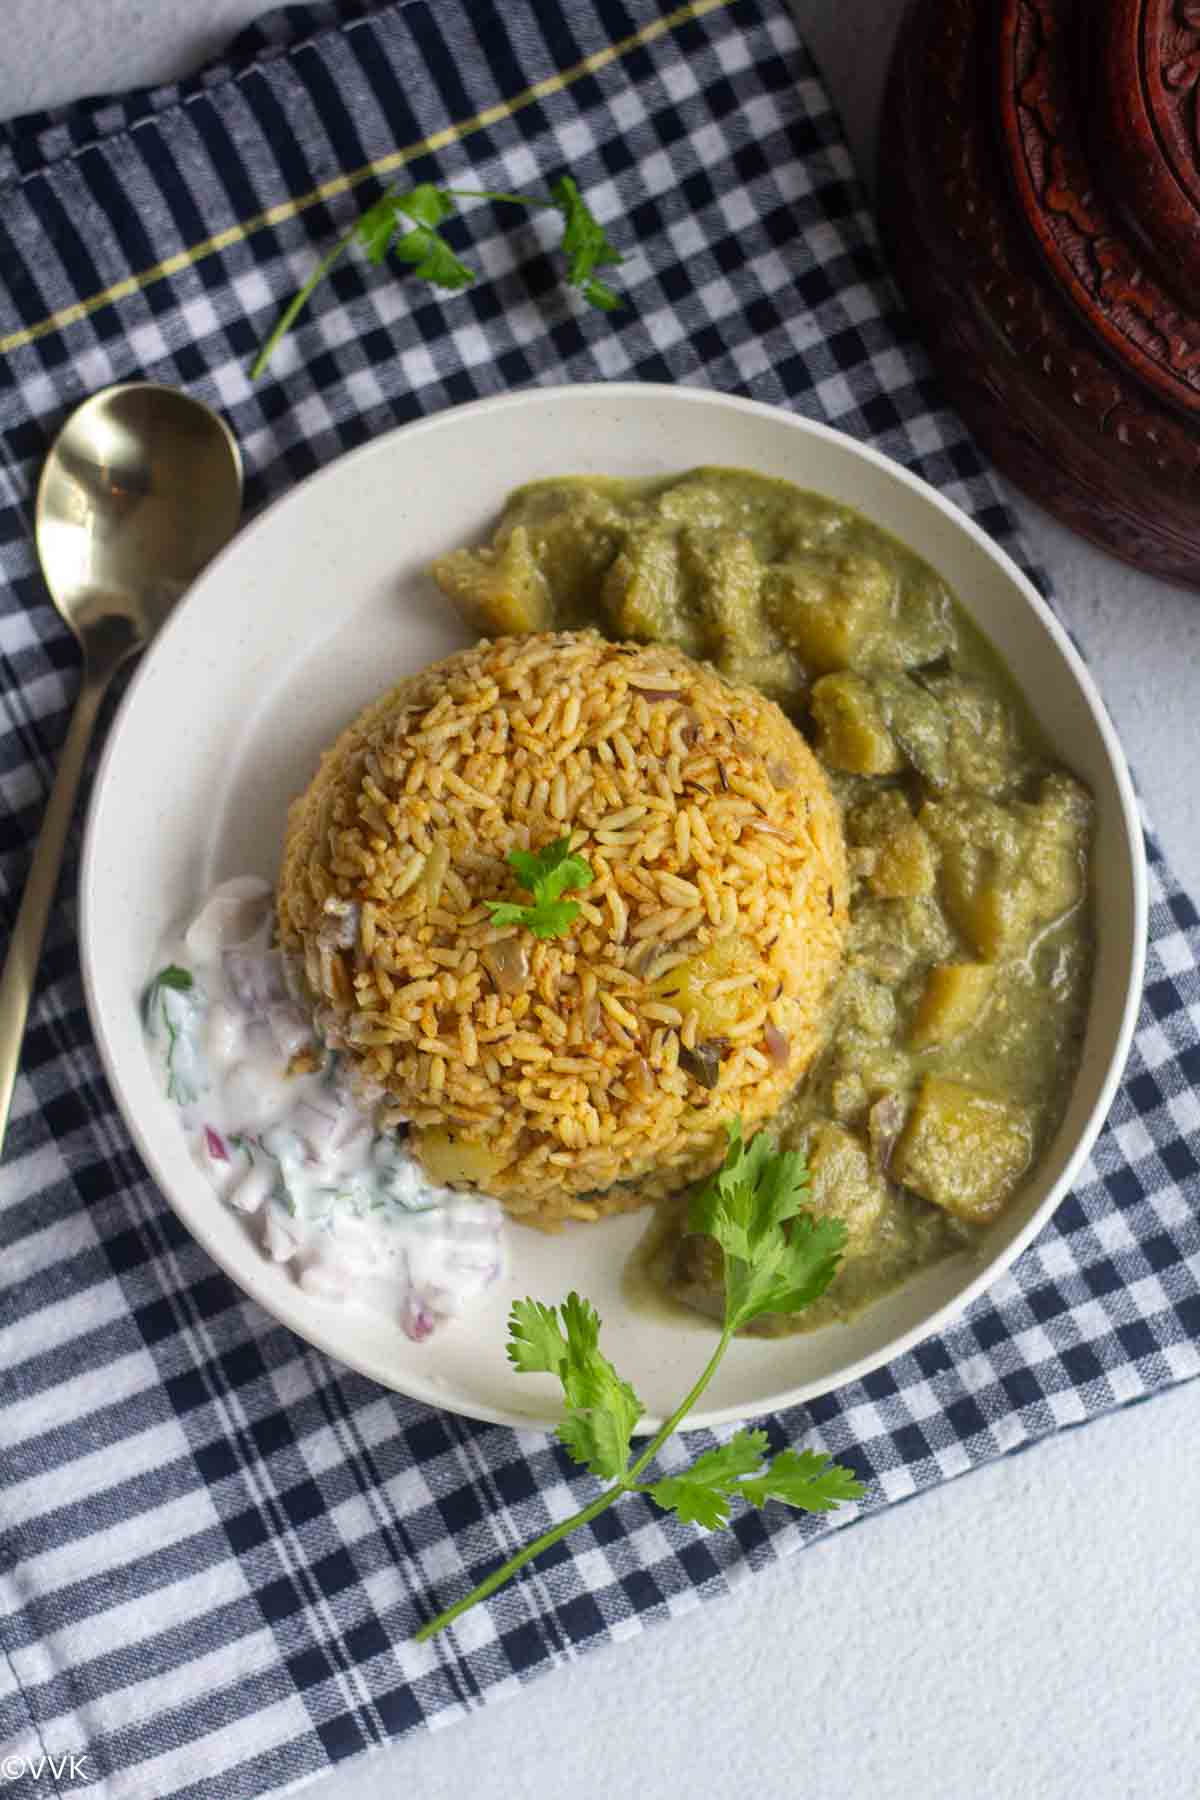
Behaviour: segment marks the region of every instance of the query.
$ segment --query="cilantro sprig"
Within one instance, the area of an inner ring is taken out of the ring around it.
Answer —
[[[469,1593],[419,1628],[417,1642],[427,1641],[510,1580],[531,1560],[631,1492],[644,1495],[684,1523],[716,1530],[728,1525],[731,1504],[739,1502],[760,1508],[773,1501],[816,1515],[861,1498],[866,1489],[853,1472],[820,1452],[785,1449],[771,1457],[765,1430],[743,1430],[674,1473],[643,1480],[655,1459],[708,1387],[736,1332],[765,1313],[800,1310],[822,1295],[836,1272],[846,1239],[845,1225],[831,1218],[816,1219],[802,1210],[809,1183],[802,1157],[776,1152],[762,1133],[744,1145],[738,1119],[729,1127],[729,1148],[721,1170],[695,1192],[689,1206],[688,1229],[713,1235],[724,1254],[725,1310],[718,1344],[694,1386],[635,1458],[630,1446],[644,1409],[636,1393],[599,1348],[600,1320],[594,1306],[574,1292],[558,1308],[527,1298],[512,1305],[507,1356],[519,1373],[549,1373],[561,1382],[566,1411],[556,1433],[573,1459],[608,1484],[593,1501],[525,1546]]]
[[[493,925],[517,925],[526,927],[541,940],[565,935],[581,909],[577,902],[560,898],[566,891],[583,889],[594,880],[593,871],[585,859],[570,852],[570,838],[567,834],[535,853],[519,850],[510,851],[506,860],[521,886],[533,894],[533,903],[488,902]]]
[[[802,1212],[810,1181],[803,1157],[794,1152],[776,1153],[763,1132],[743,1146],[739,1118],[729,1126],[730,1145],[725,1164],[693,1198],[689,1210],[689,1230],[713,1236],[723,1248],[727,1323],[733,1333],[763,1313],[795,1313],[811,1305],[826,1289],[835,1275],[846,1241],[846,1228],[839,1219]]]
[[[279,343],[298,318],[314,291],[348,248],[357,243],[375,266],[382,265],[390,254],[411,267],[417,277],[445,290],[458,291],[473,284],[477,273],[458,256],[439,230],[461,200],[475,200],[517,206],[530,211],[557,211],[563,221],[562,251],[567,260],[567,280],[592,307],[609,312],[622,304],[617,293],[596,275],[598,269],[625,261],[591,211],[572,177],[564,175],[550,186],[547,197],[487,190],[442,189],[425,182],[406,190],[391,190],[367,208],[320,262],[284,310],[251,367],[251,379],[256,381],[266,368]]]

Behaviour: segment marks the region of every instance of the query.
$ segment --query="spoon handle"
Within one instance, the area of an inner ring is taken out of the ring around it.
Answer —
[[[56,888],[85,759],[108,678],[97,680],[87,669],[60,759],[0,980],[0,1148],[2,1152],[25,1026],[44,934]]]

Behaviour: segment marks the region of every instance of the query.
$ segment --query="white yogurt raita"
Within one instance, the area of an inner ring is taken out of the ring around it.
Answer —
[[[322,1299],[374,1306],[397,1318],[410,1339],[423,1340],[442,1321],[458,1314],[500,1276],[503,1267],[502,1212],[497,1202],[431,1184],[396,1132],[381,1133],[340,1074],[337,1056],[314,1046],[313,1029],[281,952],[272,945],[272,896],[267,882],[243,876],[217,887],[181,937],[165,946],[143,1000],[147,1042],[168,1096],[176,1103],[194,1158],[219,1196],[245,1216],[267,1256],[290,1267],[302,1289]]]

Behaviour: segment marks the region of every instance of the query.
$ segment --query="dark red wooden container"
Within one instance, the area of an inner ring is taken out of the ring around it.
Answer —
[[[1200,588],[1200,0],[914,0],[897,42],[881,127],[880,212],[889,258],[950,396],[999,467],[1068,525],[1148,572]]]

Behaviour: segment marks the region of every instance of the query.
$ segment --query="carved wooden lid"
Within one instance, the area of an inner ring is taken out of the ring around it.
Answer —
[[[1071,524],[1142,566],[1200,586],[1200,0],[915,0],[899,41],[885,106],[880,182],[882,220],[896,270],[951,394],[1001,466]]]

